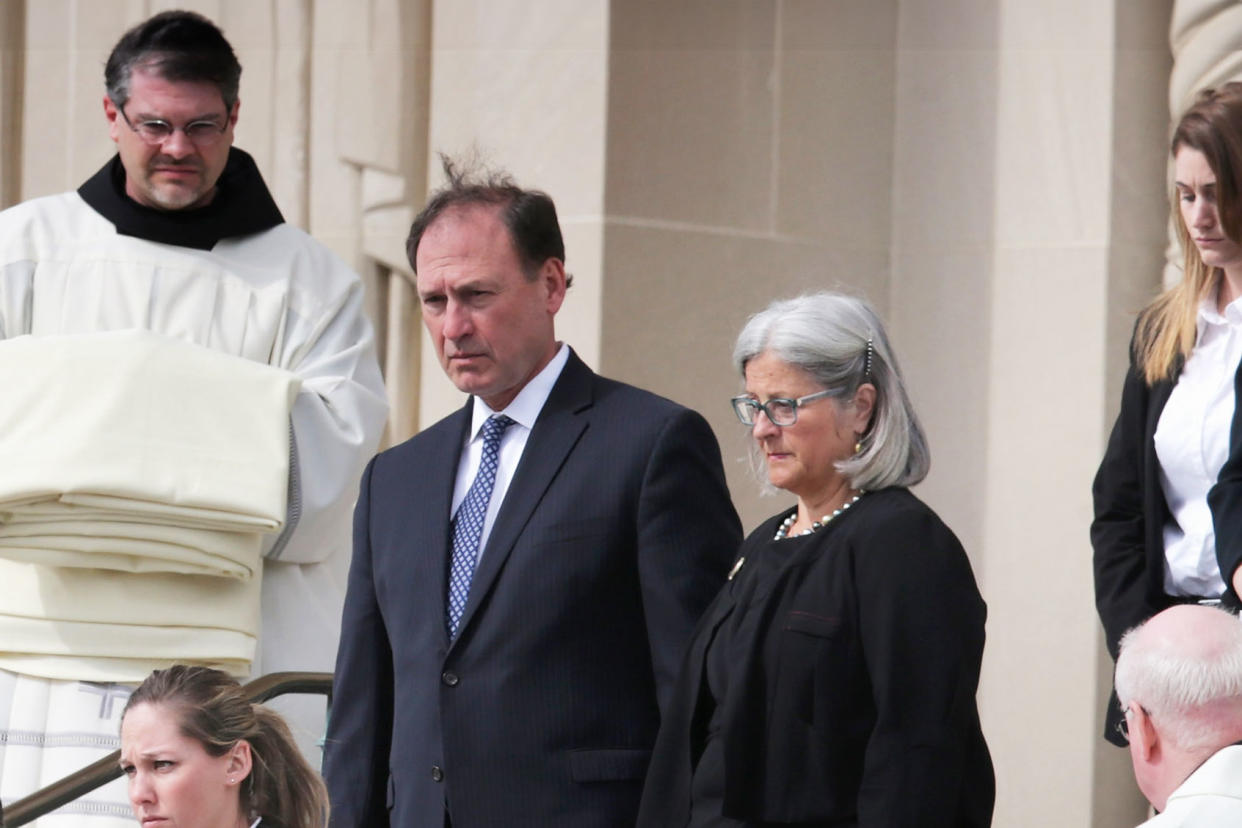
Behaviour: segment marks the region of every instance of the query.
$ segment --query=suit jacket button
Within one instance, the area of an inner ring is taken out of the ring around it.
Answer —
[[[453,687],[457,685],[459,681],[459,678],[457,674],[451,671],[445,671],[442,675],[442,682],[449,687]]]
[[[444,774],[441,767],[433,765],[431,771],[431,776],[434,782],[440,782],[443,780]]]

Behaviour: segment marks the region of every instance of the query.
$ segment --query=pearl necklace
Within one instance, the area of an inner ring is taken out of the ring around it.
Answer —
[[[865,494],[865,490],[859,490],[854,497],[828,515],[823,516],[817,521],[812,522],[810,526],[802,531],[799,536],[809,535],[819,530],[854,505]],[[796,510],[784,520],[777,529],[774,536],[773,540],[781,540],[787,538],[789,530],[797,519],[798,512]]]
[[[821,517],[819,521],[813,522],[809,528],[802,531],[799,536],[809,535],[820,529],[825,525],[857,503],[867,491],[860,488],[854,497],[828,515]],[[789,529],[795,521],[797,516],[797,510],[785,519],[776,530],[773,540],[778,541],[787,538]],[[745,556],[741,556],[736,561],[727,576],[727,580],[732,581],[743,566],[746,560]]]

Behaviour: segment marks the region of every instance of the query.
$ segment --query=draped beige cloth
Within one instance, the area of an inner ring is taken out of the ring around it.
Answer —
[[[0,611],[0,668],[38,676],[103,681],[139,681],[152,669],[176,661],[193,661],[245,674],[253,657],[259,622],[262,534],[278,531],[284,524],[289,470],[289,416],[300,383],[291,372],[147,332],[120,331],[44,337],[23,336],[0,341],[0,556],[0,582],[5,585]]]

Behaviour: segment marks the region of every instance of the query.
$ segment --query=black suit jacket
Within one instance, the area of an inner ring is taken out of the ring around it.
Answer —
[[[643,799],[638,828],[684,828],[690,815],[696,755],[714,724],[718,726],[724,766],[707,770],[724,778],[705,787],[722,790],[722,814],[750,826],[832,826],[870,828],[983,828],[991,823],[995,778],[976,707],[986,611],[966,556],[956,537],[925,504],[903,488],[874,491],[813,535],[771,540],[786,511],[756,528],[741,548],[746,562],[704,616],[689,647],[673,705],[660,730]],[[710,646],[725,648],[724,694],[714,720],[704,674]],[[768,555],[780,558],[763,579],[754,577]]]
[[[1164,591],[1165,555],[1163,529],[1171,517],[1160,480],[1160,467],[1153,436],[1176,380],[1162,380],[1148,387],[1137,365],[1131,364],[1124,383],[1120,410],[1093,485],[1094,515],[1090,533],[1093,548],[1096,604],[1105,632],[1108,650],[1115,661],[1123,633],[1178,602]],[[1216,533],[1218,558],[1222,573],[1232,573],[1242,558],[1242,435],[1239,425],[1240,411],[1235,410],[1230,443],[1230,457],[1208,497]],[[1116,728],[1123,715],[1114,693],[1110,698],[1105,723],[1105,739],[1124,747],[1125,741]],[[1224,597],[1225,607],[1237,612],[1237,597],[1230,589]],[[1239,380],[1242,370],[1235,377],[1235,398]],[[1172,376],[1181,376],[1180,362]]]
[[[716,438],[700,415],[654,395],[595,375],[572,353],[529,437],[478,566],[455,641],[447,640],[445,609],[451,493],[471,414],[471,404],[403,444],[378,455],[364,473],[355,519],[355,550],[349,578],[325,763],[335,826],[440,826],[447,803],[455,828],[632,825],[652,742],[686,642],[700,613],[720,586],[740,539],[740,525],[727,495]]]

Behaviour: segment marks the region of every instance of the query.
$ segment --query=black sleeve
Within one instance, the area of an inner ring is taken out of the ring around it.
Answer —
[[[954,534],[928,509],[902,509],[861,538],[856,559],[860,635],[877,718],[866,747],[858,801],[858,828],[924,828],[987,824],[992,810],[994,775],[980,729],[976,699],[984,641],[985,608],[966,555]]]
[[[740,524],[727,490],[719,447],[709,424],[696,412],[684,408],[668,420],[655,443],[644,474],[638,512],[637,561],[659,705],[662,712],[668,709],[682,655],[701,614],[723,585],[741,540]]]
[[[1120,638],[1125,632],[1153,615],[1159,609],[1151,604],[1148,593],[1148,565],[1145,541],[1148,529],[1145,522],[1143,485],[1146,475],[1146,425],[1150,394],[1148,386],[1136,367],[1132,365],[1124,382],[1121,407],[1093,484],[1094,517],[1090,530],[1092,546],[1096,606],[1104,628],[1109,652],[1116,659]]]

